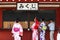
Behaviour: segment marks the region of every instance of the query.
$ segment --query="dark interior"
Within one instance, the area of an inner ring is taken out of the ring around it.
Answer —
[[[27,20],[33,21],[34,17],[37,17],[39,20],[43,18],[46,20],[52,19],[55,20],[56,15],[56,11],[54,10],[45,10],[33,11],[23,11],[11,10],[4,10],[3,13],[3,21],[15,21],[18,17],[20,21],[29,21]]]

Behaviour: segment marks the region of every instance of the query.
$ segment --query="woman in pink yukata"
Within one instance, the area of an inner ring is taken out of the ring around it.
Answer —
[[[23,29],[21,25],[20,25],[18,20],[17,19],[12,28],[12,32],[14,39],[15,40],[21,40],[21,38],[23,35]]]

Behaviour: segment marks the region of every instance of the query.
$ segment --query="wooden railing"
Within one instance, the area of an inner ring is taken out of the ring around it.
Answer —
[[[4,21],[3,24],[3,29],[9,29],[13,27],[14,21]],[[28,28],[28,22],[26,21],[22,21],[20,22],[19,22],[25,30],[26,29]],[[30,22],[30,28],[33,23],[33,21]]]

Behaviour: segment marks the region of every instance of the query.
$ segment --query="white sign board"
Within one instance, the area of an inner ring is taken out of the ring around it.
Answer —
[[[38,3],[17,3],[17,10],[38,10]]]

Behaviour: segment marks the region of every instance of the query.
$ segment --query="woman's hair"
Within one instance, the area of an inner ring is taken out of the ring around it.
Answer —
[[[43,19],[42,17],[42,21],[45,21],[44,17]]]
[[[19,21],[18,17],[16,20],[16,23],[20,22]]]

